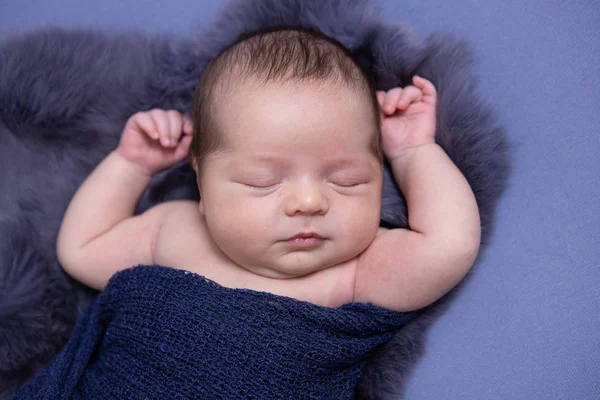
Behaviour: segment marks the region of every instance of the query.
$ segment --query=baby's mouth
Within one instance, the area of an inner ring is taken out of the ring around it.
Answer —
[[[302,233],[293,236],[283,241],[287,245],[291,247],[302,248],[312,248],[317,247],[324,243],[326,239],[320,235],[316,233],[312,232]]]

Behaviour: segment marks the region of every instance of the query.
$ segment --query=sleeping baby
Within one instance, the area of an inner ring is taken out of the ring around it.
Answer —
[[[337,42],[317,33],[303,30],[283,29],[248,35],[222,52],[205,69],[195,92],[192,119],[174,110],[155,109],[134,114],[126,123],[117,149],[107,156],[78,190],[67,210],[58,237],[57,252],[60,263],[75,280],[102,291],[117,272],[139,265],[156,265],[195,273],[218,287],[273,295],[327,308],[338,308],[351,303],[367,304],[397,313],[422,309],[448,292],[469,272],[479,251],[480,220],[474,195],[464,176],[435,142],[437,89],[426,79],[414,75],[411,86],[376,92],[355,58]],[[135,207],[154,174],[187,158],[196,172],[201,201],[169,201],[156,206],[140,215],[134,215]],[[395,180],[406,197],[410,229],[387,229],[380,227],[384,158],[391,165]]]
[[[101,291],[115,272],[139,264],[157,264],[196,272],[227,287],[265,291],[331,307],[351,302],[369,302],[396,311],[417,310],[435,301],[457,284],[471,268],[480,243],[480,225],[475,198],[465,178],[435,141],[436,90],[430,82],[415,75],[412,86],[376,93],[352,57],[326,39],[295,30],[259,34],[237,43],[216,57],[206,69],[196,89],[192,122],[176,111],[154,110],[134,114],[125,126],[119,146],[94,171],[77,192],[67,210],[58,236],[58,259],[71,277]],[[134,217],[133,212],[152,175],[186,158],[187,154],[197,174],[201,201],[168,201]],[[407,202],[410,229],[384,229],[379,227],[383,182],[383,155],[387,159]]]

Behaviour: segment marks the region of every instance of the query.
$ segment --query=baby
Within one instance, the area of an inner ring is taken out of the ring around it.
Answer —
[[[317,34],[289,29],[258,34],[242,39],[215,58],[204,71],[195,94],[192,121],[177,111],[156,109],[132,115],[125,126],[119,145],[87,178],[70,203],[58,236],[57,252],[60,263],[73,278],[101,291],[115,272],[140,264],[156,264],[195,272],[226,287],[268,292],[334,308],[350,302],[370,303],[394,311],[412,311],[427,306],[448,292],[469,272],[479,250],[480,224],[476,200],[465,178],[435,141],[437,89],[427,80],[415,75],[412,86],[376,93],[356,61],[336,42]],[[171,201],[156,206],[141,215],[134,216],[135,207],[153,175],[187,158],[196,172],[201,201]],[[379,228],[383,183],[383,156],[391,165],[396,180],[407,200],[410,230]]]

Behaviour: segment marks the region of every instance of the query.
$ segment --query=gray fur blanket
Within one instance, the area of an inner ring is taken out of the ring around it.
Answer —
[[[380,90],[406,84],[415,73],[427,78],[437,86],[439,94],[438,121],[436,139],[466,176],[474,191],[480,209],[484,246],[491,230],[496,202],[505,186],[508,174],[508,147],[503,129],[477,91],[477,84],[471,67],[472,55],[466,43],[446,34],[434,34],[424,39],[417,37],[407,25],[383,20],[370,0],[240,0],[231,2],[214,24],[191,37],[161,37],[132,32],[111,33],[88,29],[70,30],[49,28],[2,39],[0,47],[0,398],[6,398],[49,361],[66,341],[76,320],[95,293],[66,277],[55,259],[55,240],[62,216],[77,187],[93,169],[117,145],[124,123],[132,113],[157,107],[189,112],[194,87],[208,62],[242,33],[270,27],[298,26],[316,29],[338,40],[357,56]],[[425,329],[452,297],[452,293],[421,313],[375,353],[362,376],[358,388],[359,398],[400,398],[406,376],[421,354]],[[163,201],[182,198],[199,199],[193,171],[184,163],[155,177],[138,206],[140,212]],[[407,227],[406,204],[387,168],[381,220],[388,226]]]

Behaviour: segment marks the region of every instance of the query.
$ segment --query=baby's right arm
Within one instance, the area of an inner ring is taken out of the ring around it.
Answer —
[[[135,207],[153,174],[182,160],[187,155],[191,141],[192,123],[176,111],[153,110],[133,115],[126,124],[119,147],[105,158],[102,162],[84,182],[76,193],[67,210],[60,229],[57,241],[57,257],[66,272],[86,285],[100,290],[104,288],[111,276],[118,271],[140,264],[152,264],[154,243],[164,217],[178,206],[178,202],[163,203],[138,216],[134,216]],[[182,131],[185,136],[179,141]]]

